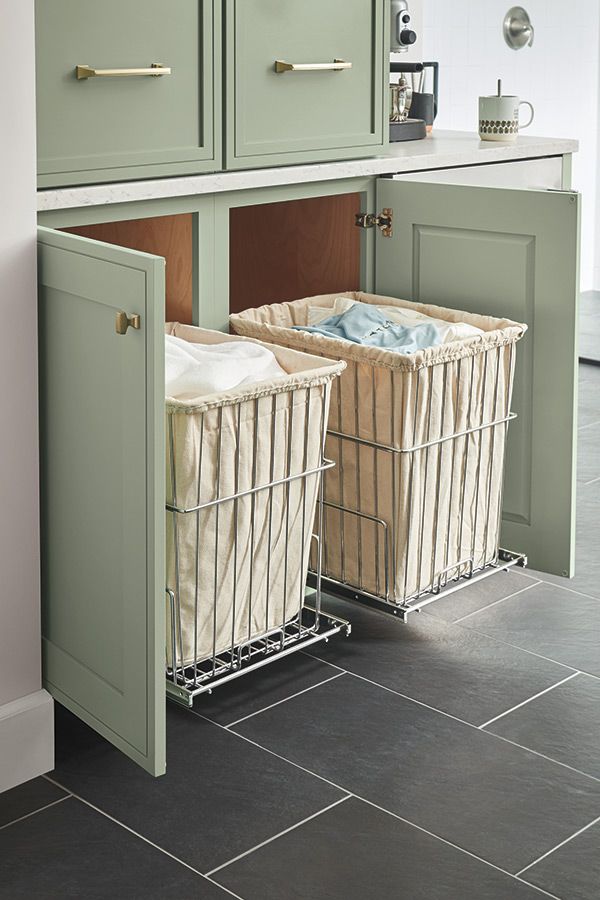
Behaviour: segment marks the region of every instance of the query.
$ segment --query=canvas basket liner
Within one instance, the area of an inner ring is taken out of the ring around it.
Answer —
[[[514,346],[527,330],[525,325],[508,320],[359,292],[345,292],[262,306],[229,316],[232,329],[238,334],[346,362],[347,368],[332,389],[328,429],[388,448],[381,449],[328,435],[325,454],[338,465],[325,476],[326,511],[323,538],[323,575],[397,603],[439,586],[441,582],[483,567],[494,561],[498,550],[507,423],[482,429],[461,437],[452,436],[505,418],[509,415],[515,360]],[[452,322],[465,322],[484,330],[484,334],[405,355],[343,341],[313,333],[292,330],[291,326],[307,324],[309,307],[332,307],[336,297],[346,297],[377,305],[413,308],[430,316]],[[412,449],[441,438],[448,439],[427,449]],[[362,514],[340,512],[337,505]]]
[[[288,505],[283,485],[191,513],[167,513],[166,567],[167,585],[179,598],[181,621],[175,628],[177,665],[201,661],[255,639],[299,615],[303,601],[319,479],[316,474],[290,482]],[[293,350],[269,346],[288,375],[193,400],[166,399],[167,458],[166,463],[167,502],[185,510],[280,478],[318,468],[322,459],[320,424],[327,419],[331,383],[344,368],[344,364],[316,358]],[[241,340],[237,337],[171,322],[165,331],[192,343],[213,344]],[[167,602],[167,664],[171,668],[173,655],[170,606]]]

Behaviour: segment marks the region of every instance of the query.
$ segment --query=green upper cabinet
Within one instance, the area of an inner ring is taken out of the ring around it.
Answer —
[[[39,187],[45,187],[148,178],[212,171],[221,168],[220,127],[221,109],[220,50],[221,8],[220,0],[92,0],[36,0],[38,155]],[[131,70],[151,70],[157,63],[171,70],[169,75],[131,74]]]
[[[226,168],[241,168],[304,163],[373,155],[381,151],[387,140],[384,124],[384,92],[387,88],[387,21],[386,0],[226,0]]]

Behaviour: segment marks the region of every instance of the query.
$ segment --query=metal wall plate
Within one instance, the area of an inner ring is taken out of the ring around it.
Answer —
[[[518,50],[526,46],[532,46],[534,37],[534,30],[528,13],[522,6],[514,6],[509,10],[505,16],[503,24],[503,33],[505,41],[511,49]]]

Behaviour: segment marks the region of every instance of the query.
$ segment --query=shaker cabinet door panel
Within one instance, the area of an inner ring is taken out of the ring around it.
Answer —
[[[532,568],[553,574],[573,575],[576,441],[577,319],[580,198],[576,193],[428,183],[380,178],[377,189],[378,209],[390,207],[394,209],[393,238],[376,237],[376,291],[380,293],[525,322],[530,328],[517,346],[513,409],[519,416],[509,427],[503,514],[502,545],[508,549],[526,553]]]
[[[384,73],[384,38],[387,22],[383,0],[226,0],[227,166],[232,168],[287,164],[368,155],[384,144],[383,100],[388,78]],[[332,68],[336,60],[346,64],[346,68]]]
[[[155,776],[165,769],[164,608],[164,353],[164,259],[41,228],[39,232],[39,299],[42,543],[42,611],[44,684],[55,698]],[[117,334],[116,317],[119,312],[140,316],[139,326]]]
[[[213,41],[214,29],[220,29],[220,4],[215,0],[101,0],[36,0],[37,117],[39,187],[148,178],[218,169],[219,129],[214,126],[215,115],[220,112],[219,41]],[[170,70],[170,74],[150,75],[157,63]]]

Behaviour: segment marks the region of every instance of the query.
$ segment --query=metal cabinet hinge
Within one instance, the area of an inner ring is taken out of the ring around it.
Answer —
[[[393,209],[389,208],[384,208],[380,214],[360,213],[355,215],[355,226],[366,229],[377,226],[381,232],[383,236],[388,238],[392,236]]]

